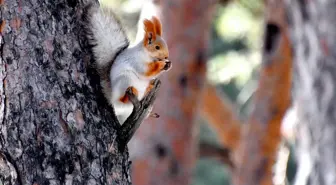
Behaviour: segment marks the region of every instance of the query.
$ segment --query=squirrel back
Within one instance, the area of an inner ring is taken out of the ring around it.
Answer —
[[[123,27],[121,23],[117,17],[111,9],[106,7],[100,7],[98,3],[92,3],[87,6],[85,12],[86,16],[86,20],[88,24],[86,30],[89,43],[92,47],[95,62],[94,64],[96,69],[100,76],[102,89],[105,97],[110,97],[111,91],[111,87],[109,74],[112,65],[116,57],[124,50],[129,47],[129,40]]]

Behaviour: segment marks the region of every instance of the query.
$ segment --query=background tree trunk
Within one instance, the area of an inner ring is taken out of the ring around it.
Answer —
[[[285,18],[285,11],[283,1],[273,0],[266,1],[266,10],[265,15],[266,23],[265,28],[262,65],[260,71],[258,87],[254,95],[253,107],[245,128],[243,128],[240,145],[235,153],[235,161],[236,167],[233,176],[233,181],[235,185],[266,185],[273,184],[273,170],[281,140],[281,122],[286,111],[291,102],[292,62],[292,56],[290,40],[287,30],[287,24]]]
[[[214,6],[217,1],[191,0],[178,0],[156,1],[150,0],[143,8],[141,18],[145,17],[149,18],[154,15],[158,15],[163,24],[163,36],[168,43],[172,65],[172,69],[161,77],[162,85],[158,96],[158,100],[154,106],[153,112],[160,114],[160,119],[148,119],[140,128],[134,140],[130,142],[130,149],[133,161],[132,168],[132,179],[135,184],[140,185],[166,185],[170,184],[179,185],[186,185],[191,183],[192,172],[197,158],[197,154],[198,142],[197,141],[198,127],[195,123],[198,113],[198,108],[202,101],[201,99],[205,78],[210,25]],[[140,23],[137,41],[143,36],[142,31],[142,23]]]
[[[1,34],[0,41],[1,45],[0,66],[0,184],[91,184],[130,184],[128,152],[120,153],[117,147],[116,132],[118,125],[110,107],[106,104],[99,88],[99,78],[89,66],[91,59],[89,50],[80,46],[80,41],[85,41],[79,22],[83,7],[82,1],[76,0],[48,0],[44,1],[26,0],[7,0],[1,2]]]
[[[295,185],[330,185],[336,183],[336,161],[335,157],[336,153],[336,122],[335,118],[336,98],[335,88],[336,84],[336,75],[335,71],[336,65],[336,27],[335,23],[336,17],[336,2],[319,0],[311,1],[304,1],[300,0],[292,1],[286,0],[290,24],[290,28],[295,56],[294,60],[295,64],[294,73],[294,105],[298,119],[296,135],[296,148],[299,167],[296,178]]]

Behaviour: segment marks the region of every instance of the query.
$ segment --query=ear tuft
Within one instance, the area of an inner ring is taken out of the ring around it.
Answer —
[[[156,33],[155,26],[153,22],[147,19],[143,19],[145,20],[143,21],[145,34],[144,39],[144,43],[145,47],[146,45],[151,43],[152,41],[156,40]]]
[[[155,27],[156,33],[157,35],[161,36],[162,34],[162,25],[159,19],[155,16],[153,16],[152,19],[153,22]]]

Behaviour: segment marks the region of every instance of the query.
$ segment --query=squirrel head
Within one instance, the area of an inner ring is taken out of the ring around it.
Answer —
[[[145,48],[150,56],[155,59],[161,60],[168,59],[169,55],[168,47],[165,41],[162,37],[162,27],[161,23],[157,17],[153,16],[151,20],[145,19],[144,22],[143,20],[145,33],[143,41],[144,48]]]

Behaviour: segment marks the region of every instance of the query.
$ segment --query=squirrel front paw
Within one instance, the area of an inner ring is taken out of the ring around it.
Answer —
[[[172,66],[172,64],[170,60],[166,59],[164,60],[154,61],[149,63],[147,67],[147,71],[145,72],[145,76],[150,77],[156,76],[157,75],[163,71],[168,71]]]
[[[166,71],[170,69],[172,65],[170,60],[166,59],[165,60],[165,65],[163,69],[164,70]]]
[[[129,94],[131,94],[136,96],[137,98],[138,94],[138,91],[135,87],[131,86],[127,88],[123,96],[122,97],[121,96],[119,100],[123,103],[128,103],[129,101],[128,93]]]

